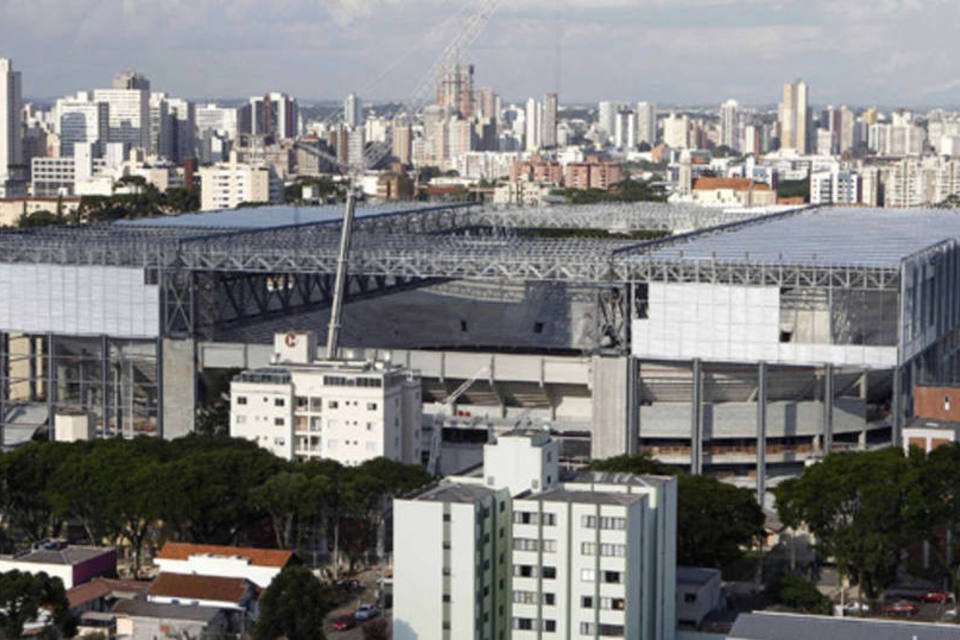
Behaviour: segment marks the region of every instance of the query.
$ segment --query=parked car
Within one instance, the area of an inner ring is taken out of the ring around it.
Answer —
[[[354,615],[355,619],[360,621],[372,619],[380,615],[381,612],[378,606],[374,604],[361,604],[357,609]]]
[[[357,621],[355,617],[350,615],[346,615],[336,618],[333,622],[333,629],[336,631],[343,631],[351,629],[357,625]]]
[[[952,595],[945,591],[935,589],[925,593],[921,596],[921,600],[928,603],[943,604],[951,600]]]
[[[905,615],[910,616],[915,615],[919,612],[919,608],[913,603],[905,599],[901,599],[883,606],[883,613],[891,615]]]
[[[864,602],[853,601],[849,601],[844,604],[843,609],[844,614],[852,615],[867,614],[870,612],[870,608],[868,604]]]

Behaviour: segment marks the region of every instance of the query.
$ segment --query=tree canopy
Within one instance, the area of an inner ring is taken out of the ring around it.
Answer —
[[[254,640],[273,640],[281,638],[288,640],[324,640],[325,636],[323,626],[325,616],[332,608],[330,595],[327,590],[308,569],[302,566],[289,566],[275,577],[260,599],[260,614],[253,633]]]
[[[0,627],[5,638],[18,638],[22,636],[24,627],[27,623],[37,619],[43,607],[50,611],[50,626],[66,637],[72,637],[76,629],[75,623],[69,611],[69,607],[63,584],[59,578],[50,577],[45,572],[35,575],[14,570],[6,573],[0,573]]]

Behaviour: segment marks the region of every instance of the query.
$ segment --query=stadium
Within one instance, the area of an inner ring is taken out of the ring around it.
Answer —
[[[751,478],[762,467],[771,475],[794,473],[807,460],[828,450],[890,443],[910,410],[914,382],[952,382],[956,373],[959,215],[949,211],[818,208],[768,211],[708,209],[690,206],[640,203],[537,209],[500,209],[462,204],[360,206],[350,255],[348,294],[341,342],[351,354],[392,359],[422,371],[426,401],[440,403],[462,387],[448,433],[521,420],[542,421],[566,440],[568,457],[582,459],[647,449],[670,464]],[[27,438],[61,412],[87,416],[95,434],[177,436],[191,431],[205,381],[221,372],[268,363],[274,331],[325,329],[338,250],[340,207],[266,207],[76,226],[0,232],[0,409],[5,447]]]

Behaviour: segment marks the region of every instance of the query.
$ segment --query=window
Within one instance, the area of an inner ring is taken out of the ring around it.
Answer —
[[[323,402],[322,398],[318,397],[310,397],[310,410],[313,412],[321,412]]]
[[[621,573],[614,571],[603,571],[603,582],[610,584],[617,584],[621,583]]]
[[[238,405],[246,405],[247,403],[247,398],[244,396],[238,396],[236,399]]]
[[[467,321],[465,320],[461,320],[460,323],[460,328],[461,332],[466,332],[468,329]]]
[[[543,332],[544,324],[543,322],[535,322],[534,325],[533,330],[535,334],[540,334]]]
[[[372,411],[376,411],[378,408],[378,404],[375,402],[368,402],[367,405],[367,410]]]
[[[513,575],[517,577],[522,577],[533,578],[537,577],[537,567],[529,565],[514,565]]]
[[[275,418],[274,421],[274,425],[283,427],[285,423],[285,419],[281,417],[282,418]]]
[[[543,513],[540,515],[543,526],[556,526],[556,515],[552,513]]]
[[[283,398],[275,398],[274,401],[274,405],[278,407],[284,407],[285,405],[285,399]]]
[[[525,538],[514,538],[513,549],[516,551],[538,551],[539,547],[539,541],[535,539]]]
[[[626,546],[623,544],[617,544],[605,543],[600,545],[600,555],[607,557],[625,557]]]
[[[545,579],[556,579],[556,568],[551,566],[542,566],[542,577]]]
[[[515,511],[513,515],[513,520],[514,524],[537,524],[538,520],[538,514],[533,512],[521,511]]]
[[[513,602],[516,604],[535,604],[536,593],[531,591],[513,591]]]
[[[556,541],[552,540],[544,539],[542,542],[542,551],[547,552],[556,552]]]
[[[542,593],[542,604],[551,606],[555,604],[555,594],[551,593]]]
[[[685,593],[684,596],[684,602],[690,604],[695,603],[697,599],[697,597],[695,593]]]
[[[519,630],[534,630],[533,620],[529,618],[522,618],[515,617],[513,620],[513,628]]]
[[[451,602],[451,596],[448,594],[443,594],[442,597],[442,602],[447,603]]]
[[[451,520],[451,514],[447,513],[443,514],[443,521],[446,522],[450,522]]]
[[[596,543],[584,542],[581,545],[581,555],[596,555]]]
[[[581,596],[581,608],[585,608],[589,609],[593,608],[593,596]]]
[[[543,631],[550,632],[556,632],[556,621],[554,620],[545,619],[543,622]]]
[[[589,636],[598,635],[602,637],[622,637],[624,633],[624,628],[622,625],[602,624],[597,624],[589,622],[582,622],[580,625],[580,634]]]
[[[586,582],[595,582],[595,571],[592,569],[581,569],[581,581]]]
[[[328,408],[332,409],[336,409],[340,406],[339,405],[338,401],[334,400],[330,400],[328,403]]]
[[[246,422],[246,416],[244,415],[236,415],[235,418],[235,423],[238,424],[242,424]]]
[[[626,519],[622,517],[603,516],[599,517],[591,515],[584,515],[582,518],[582,526],[585,528],[596,529],[596,528],[612,530],[626,530]]]
[[[296,408],[299,410],[306,410],[309,405],[309,398],[302,396],[296,396]]]
[[[275,438],[273,443],[277,446],[284,446],[285,444],[285,439],[283,438]]]

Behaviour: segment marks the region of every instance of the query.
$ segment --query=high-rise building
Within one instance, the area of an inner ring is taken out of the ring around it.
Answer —
[[[155,151],[151,123],[150,96],[150,82],[143,75],[131,70],[120,72],[114,79],[112,89],[95,89],[92,93],[92,101],[108,103],[109,113],[108,142],[123,143],[135,148],[141,148],[149,152]]]
[[[231,139],[236,139],[238,131],[238,109],[230,107],[220,107],[215,104],[212,103],[195,107],[195,115],[196,129],[201,135],[207,131],[212,131]]]
[[[690,126],[689,117],[685,114],[678,117],[675,113],[671,113],[664,119],[663,128],[663,142],[669,147],[675,149],[685,149],[690,148]]]
[[[631,149],[635,146],[637,138],[637,121],[636,114],[632,111],[626,109],[622,109],[617,112],[615,120],[613,145],[620,149]]]
[[[655,146],[657,139],[656,105],[649,102],[639,102],[636,107],[637,121],[637,143],[641,144],[645,143],[651,147]]]
[[[251,97],[249,104],[249,133],[256,135],[271,136],[277,139],[292,139],[298,135],[299,123],[299,109],[297,101],[286,94],[273,92],[260,97]]]
[[[151,150],[161,158],[171,158],[173,154],[172,145],[173,137],[171,125],[169,118],[169,107],[166,93],[158,92],[152,92],[149,97],[151,136]]]
[[[272,168],[268,166],[256,166],[237,163],[236,152],[232,152],[230,162],[209,167],[204,167],[199,170],[201,186],[201,211],[230,209],[235,208],[244,203],[277,203],[283,200],[283,183]]]
[[[109,107],[107,103],[91,101],[86,93],[81,93],[74,97],[57,100],[55,108],[55,129],[59,132],[60,140],[60,155],[64,157],[73,156],[75,145],[79,143],[92,143],[100,150],[108,142],[109,119]]]
[[[725,146],[732,150],[739,151],[741,147],[740,112],[740,107],[736,100],[730,99],[723,103],[720,108],[720,145]]]
[[[541,147],[549,149],[557,147],[557,125],[558,97],[556,93],[547,93],[543,103],[543,110],[541,140]]]
[[[350,93],[346,98],[344,102],[344,121],[347,126],[352,127],[359,127],[363,121],[362,112],[362,108],[360,100],[356,94]]]
[[[0,58],[0,197],[7,197],[25,195],[25,173],[22,169],[23,157],[22,122],[22,81],[20,72],[14,71],[12,61],[5,58]]]
[[[598,127],[605,133],[608,140],[613,137],[615,130],[615,122],[618,105],[610,101],[602,101],[598,103]]]
[[[800,154],[808,154],[810,147],[809,143],[810,131],[810,115],[808,103],[808,87],[801,79],[796,82],[785,84],[783,88],[783,100],[780,106],[779,118],[781,127],[781,148],[794,149]]]
[[[542,430],[520,429],[499,435],[496,443],[484,445],[482,468],[474,475],[448,478],[412,496],[394,500],[394,640],[432,640],[473,637],[525,640],[529,638],[626,638],[642,640],[673,640],[676,636],[676,480],[672,478],[570,471],[558,467],[559,443]]]
[[[537,151],[542,147],[541,132],[542,105],[537,102],[534,98],[529,98],[526,104],[525,113],[525,149],[528,151]]]
[[[499,110],[497,105],[499,98],[492,88],[486,87],[478,90],[476,98],[478,110],[478,114],[480,118],[494,121],[499,120]]]
[[[462,65],[458,64],[437,78],[436,89],[436,102],[437,106],[452,108],[463,118],[471,118],[474,114],[474,65]]]
[[[181,98],[168,98],[168,115],[171,132],[171,150],[172,154],[169,158],[172,162],[180,163],[195,156],[196,150],[196,109],[194,103]]]
[[[395,122],[392,131],[392,154],[401,164],[408,165],[412,163],[412,131],[410,125]]]

